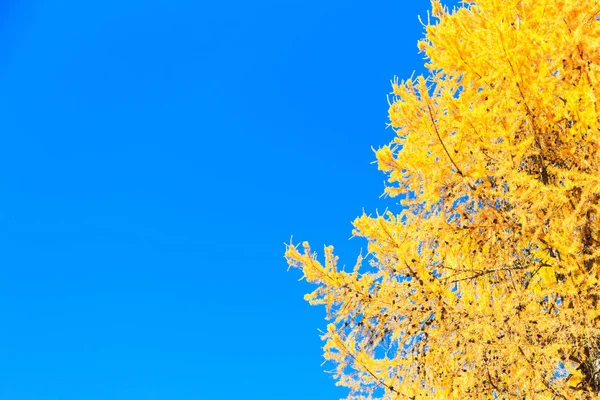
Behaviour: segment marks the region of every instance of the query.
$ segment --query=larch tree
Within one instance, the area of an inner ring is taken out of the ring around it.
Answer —
[[[394,82],[389,118],[395,133],[393,141],[376,152],[379,169],[389,176],[385,194],[399,198],[400,210],[375,216],[362,215],[354,221],[354,235],[368,240],[368,253],[348,272],[338,268],[332,246],[325,247],[322,262],[306,243],[286,246],[287,264],[301,269],[305,278],[318,286],[306,298],[312,304],[325,304],[331,322],[323,335],[325,359],[333,363],[337,383],[350,389],[349,398],[564,399],[594,397],[600,390],[600,118],[596,89],[600,91],[600,3],[595,0],[476,0],[451,11],[434,0],[424,39],[417,44],[427,58],[427,75]]]

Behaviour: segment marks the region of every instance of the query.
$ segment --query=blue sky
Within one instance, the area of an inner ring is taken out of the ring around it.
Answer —
[[[385,128],[390,80],[420,72],[423,61],[415,46],[423,31],[416,15],[425,16],[429,1],[327,1],[305,0],[228,2],[136,0],[123,1],[7,0],[0,3],[0,364],[0,398],[15,400],[60,400],[317,399],[335,399],[346,395],[323,370],[318,329],[326,326],[324,309],[311,307],[301,298],[311,287],[299,280],[300,271],[286,271],[283,242],[309,240],[316,250],[324,244],[334,244],[344,264],[353,265],[363,241],[351,240],[351,221],[365,209],[369,214],[395,204],[379,198],[385,177],[376,170],[372,149],[390,142],[394,132]]]

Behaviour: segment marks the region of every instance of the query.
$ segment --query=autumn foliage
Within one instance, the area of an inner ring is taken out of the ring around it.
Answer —
[[[400,200],[398,212],[356,218],[353,234],[368,240],[368,252],[349,272],[339,269],[331,246],[325,248],[322,263],[306,244],[287,246],[286,257],[289,265],[301,268],[306,279],[318,287],[306,297],[311,304],[325,304],[331,321],[324,336],[324,357],[333,363],[338,384],[349,387],[351,398],[553,399],[589,398],[600,390],[600,120],[598,95],[600,90],[600,2],[592,0],[478,0],[450,12],[435,0],[420,50],[426,55],[428,75],[393,83],[393,97],[389,111],[390,124],[397,133],[391,143],[376,151],[378,166],[389,177],[385,193]]]

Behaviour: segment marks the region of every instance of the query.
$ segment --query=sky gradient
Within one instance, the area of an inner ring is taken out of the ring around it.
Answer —
[[[394,132],[386,127],[390,79],[422,72],[423,60],[415,44],[424,31],[416,16],[426,17],[429,1],[329,1],[303,0],[234,2],[134,0],[123,1],[7,0],[0,4],[0,356],[0,399],[18,400],[338,399],[346,394],[324,370],[318,329],[326,329],[325,310],[305,304],[302,296],[310,289],[297,270],[288,271],[283,255],[285,242],[309,240],[316,251],[326,244],[334,244],[343,264],[351,266],[364,242],[351,237],[351,221],[361,213],[394,208],[394,201],[380,199],[385,178],[372,163],[374,149],[391,141]]]

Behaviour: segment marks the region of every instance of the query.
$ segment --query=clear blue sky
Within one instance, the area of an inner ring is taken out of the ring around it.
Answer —
[[[394,203],[379,199],[385,177],[377,171],[371,149],[391,141],[393,131],[385,128],[390,80],[395,76],[408,77],[423,64],[415,44],[423,32],[416,15],[425,16],[429,1],[377,1],[257,0],[253,1],[151,0],[3,0],[0,9],[0,400],[51,400],[336,399],[346,395],[323,370],[318,328],[325,329],[324,309],[311,307],[301,297],[310,289],[297,270],[286,271],[283,242],[309,240],[318,251],[324,243],[335,245],[345,264],[352,265],[363,241],[349,240],[352,220],[364,209],[372,213]]]

